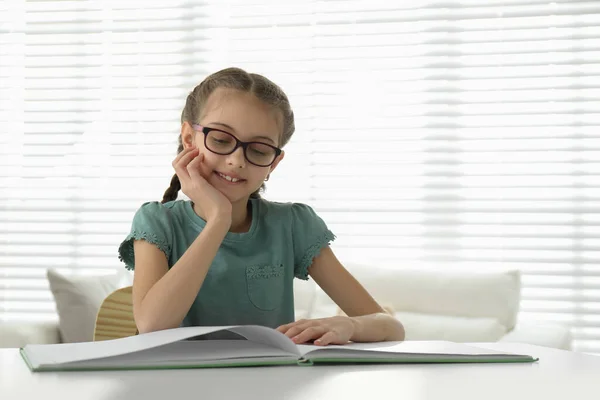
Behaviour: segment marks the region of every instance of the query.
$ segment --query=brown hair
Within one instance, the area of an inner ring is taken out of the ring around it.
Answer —
[[[262,75],[247,72],[238,68],[226,68],[207,77],[189,93],[181,117],[181,123],[187,122],[191,124],[199,122],[202,109],[210,95],[216,88],[224,88],[233,89],[254,94],[258,99],[280,111],[283,118],[283,129],[279,146],[283,147],[288,143],[295,130],[294,115],[287,97],[280,87]],[[178,176],[175,174],[171,180],[170,185],[163,195],[162,203],[175,200],[181,187]],[[265,188],[264,184],[249,197],[260,198],[260,193]],[[183,151],[182,135],[179,135],[177,154]]]

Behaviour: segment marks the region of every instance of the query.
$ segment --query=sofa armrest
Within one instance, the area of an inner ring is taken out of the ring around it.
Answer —
[[[60,343],[60,334],[58,322],[6,322],[0,324],[0,348],[18,348],[23,347],[28,344],[55,344]]]
[[[569,328],[561,325],[525,323],[519,322],[514,329],[510,331],[503,337],[498,342],[511,342],[524,343],[566,350],[571,350],[572,337]]]

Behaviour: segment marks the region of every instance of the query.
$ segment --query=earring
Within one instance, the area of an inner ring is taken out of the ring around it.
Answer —
[[[265,180],[266,181],[264,182],[269,181],[270,177],[270,175],[269,173]]]

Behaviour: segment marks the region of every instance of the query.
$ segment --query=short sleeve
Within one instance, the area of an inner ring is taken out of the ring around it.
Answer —
[[[120,245],[118,249],[120,260],[125,263],[125,267],[129,270],[134,270],[135,264],[133,245],[134,241],[143,239],[157,246],[165,255],[169,260],[172,247],[172,225],[168,209],[162,204],[158,202],[149,202],[142,205],[135,214],[132,223],[130,233]]]
[[[300,279],[308,280],[308,269],[312,263],[314,258],[320,253],[321,249],[329,245],[331,241],[335,240],[335,235],[330,231],[325,223],[315,212],[310,206],[300,203],[294,203],[291,208],[292,218],[292,231],[294,254],[294,276]]]

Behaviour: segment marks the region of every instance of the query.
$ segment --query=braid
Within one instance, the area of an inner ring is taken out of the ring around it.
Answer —
[[[181,185],[178,177],[175,173],[173,177],[171,180],[169,188],[164,192],[163,198],[161,202],[163,204],[167,202],[176,200],[178,195],[179,190],[181,189]]]

